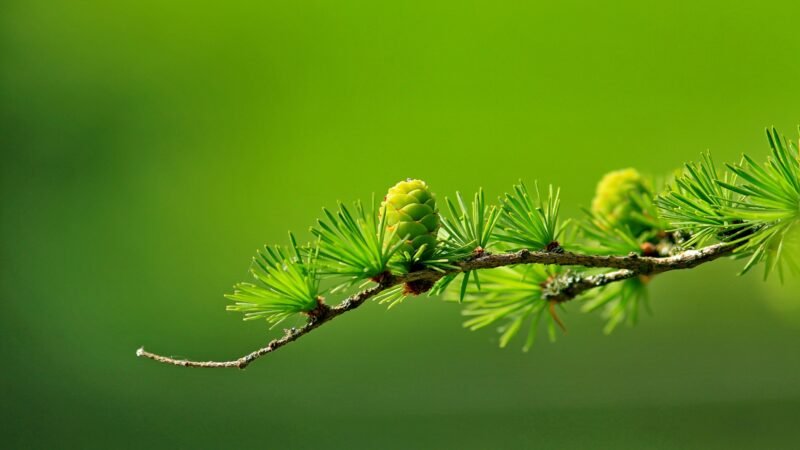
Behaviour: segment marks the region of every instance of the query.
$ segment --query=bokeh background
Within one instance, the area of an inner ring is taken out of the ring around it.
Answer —
[[[768,152],[762,128],[773,124],[795,139],[800,116],[799,2],[527,2],[481,1],[422,2],[58,1],[4,0],[0,5],[0,136],[2,188],[0,296],[0,448],[437,448],[559,448],[668,449],[796,448],[800,431],[800,283],[762,283],[758,275],[735,277],[739,265],[728,261],[661,277],[652,284],[653,316],[644,316],[639,326],[604,338],[601,319],[568,307],[569,334],[553,345],[542,339],[530,353],[497,349],[495,333],[462,331],[458,306],[435,299],[412,299],[390,311],[371,303],[244,370],[202,371],[165,366],[133,357],[137,347],[201,360],[236,357],[259,346],[279,332],[224,311],[223,294],[246,276],[250,258],[262,243],[285,243],[288,228],[304,236],[323,206],[368,197],[407,177],[423,177],[441,197],[484,187],[493,199],[520,178],[561,185],[566,216],[579,217],[603,172],[629,166],[664,175],[711,148],[718,161],[734,161],[743,150],[761,158]]]

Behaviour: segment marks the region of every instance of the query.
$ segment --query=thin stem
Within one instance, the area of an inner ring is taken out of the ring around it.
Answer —
[[[627,256],[614,256],[565,253],[533,252],[526,250],[510,253],[486,254],[468,259],[457,264],[457,268],[447,272],[426,269],[399,276],[385,275],[380,283],[351,296],[335,307],[327,307],[317,310],[302,327],[286,330],[281,338],[272,340],[265,346],[237,359],[228,361],[197,361],[177,359],[148,352],[141,348],[137,350],[136,355],[162,363],[186,367],[213,368],[229,367],[243,369],[255,360],[296,340],[336,317],[359,307],[368,299],[393,286],[414,281],[436,281],[448,274],[522,264],[540,264],[619,269],[608,273],[576,277],[546,297],[549,301],[566,302],[588,290],[641,275],[653,275],[674,270],[689,269],[732,253],[738,244],[716,244],[696,250],[688,250],[669,257],[645,257],[634,254]]]
[[[137,356],[151,359],[162,363],[188,367],[211,368],[221,368],[230,367],[244,369],[253,361],[276,350],[310,332],[321,325],[344,313],[355,309],[362,305],[366,300],[391,286],[385,283],[381,283],[351,296],[335,307],[323,309],[309,320],[304,326],[285,330],[281,338],[272,340],[265,346],[235,360],[225,361],[196,361],[173,358],[152,353],[140,348],[136,351]]]

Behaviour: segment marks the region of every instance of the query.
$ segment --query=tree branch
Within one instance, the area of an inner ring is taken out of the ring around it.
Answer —
[[[444,273],[430,269],[413,272],[406,275],[397,277],[398,283],[423,280],[435,282],[444,275],[475,270],[522,264],[538,264],[568,266],[580,266],[594,268],[628,269],[642,275],[648,275],[673,270],[691,268],[703,263],[716,259],[729,253],[737,246],[733,244],[716,244],[696,250],[688,250],[669,257],[647,257],[632,253],[627,256],[615,256],[579,254],[568,252],[534,252],[524,249],[514,253],[487,254],[466,260],[457,264],[458,268]]]
[[[230,367],[244,369],[253,361],[280,348],[306,334],[323,324],[344,313],[355,309],[362,305],[366,300],[391,286],[390,284],[382,283],[364,290],[348,298],[335,307],[322,308],[320,313],[309,318],[308,322],[300,328],[293,328],[285,330],[281,338],[272,340],[265,346],[235,360],[225,361],[197,361],[177,359],[148,352],[141,348],[137,350],[136,355],[154,360],[163,363],[187,367],[212,368],[221,368]]]
[[[163,363],[185,367],[216,368],[229,367],[243,369],[255,360],[296,340],[336,317],[359,307],[368,299],[393,286],[415,281],[428,281],[432,283],[449,274],[521,264],[539,264],[619,269],[608,273],[583,276],[575,276],[553,293],[548,293],[546,300],[560,302],[568,301],[588,290],[641,275],[653,275],[674,270],[688,269],[730,254],[739,244],[716,244],[696,250],[688,250],[669,257],[644,257],[632,253],[628,256],[612,256],[569,253],[520,251],[511,253],[487,254],[471,258],[456,264],[458,268],[443,272],[427,269],[397,276],[386,274],[378,284],[351,296],[335,307],[328,307],[323,304],[310,315],[307,323],[301,327],[286,330],[281,338],[270,341],[266,346],[234,360],[226,361],[196,361],[173,358],[152,353],[139,348],[135,355]]]

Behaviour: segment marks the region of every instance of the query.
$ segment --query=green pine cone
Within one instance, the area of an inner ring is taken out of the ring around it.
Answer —
[[[613,226],[628,226],[637,237],[649,229],[647,225],[636,219],[632,214],[644,212],[631,198],[635,195],[651,195],[651,191],[645,178],[635,169],[630,168],[607,173],[597,185],[596,193],[592,203],[592,212],[605,219]]]
[[[387,227],[390,232],[396,230],[395,239],[402,239],[406,242],[401,246],[400,251],[414,255],[423,245],[427,245],[421,256],[425,258],[431,256],[436,246],[439,226],[439,218],[435,198],[425,182],[421,180],[409,179],[398,183],[389,189],[382,204],[385,208]]]

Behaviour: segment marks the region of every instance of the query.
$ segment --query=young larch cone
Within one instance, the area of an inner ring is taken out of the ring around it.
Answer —
[[[651,195],[647,180],[634,169],[630,168],[607,173],[598,184],[595,196],[592,203],[592,212],[604,218],[613,226],[628,226],[636,237],[648,230],[648,226],[635,218],[634,213],[642,213],[641,208],[633,199],[633,195]]]
[[[405,240],[400,250],[413,256],[422,246],[426,246],[421,256],[425,258],[432,254],[436,245],[439,226],[439,217],[435,197],[424,181],[415,179],[408,179],[398,183],[389,189],[382,204],[382,210],[386,213],[387,227],[389,231],[396,231],[395,238]]]

